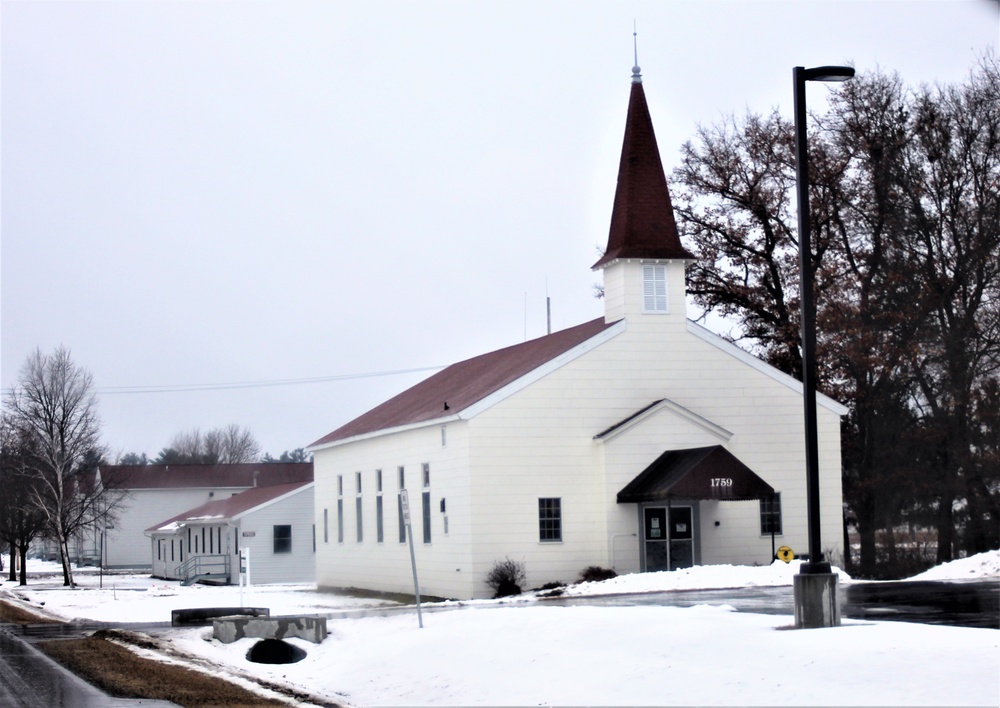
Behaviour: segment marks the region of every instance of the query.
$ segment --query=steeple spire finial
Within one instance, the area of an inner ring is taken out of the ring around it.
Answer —
[[[637,51],[637,38],[636,23],[634,19],[633,25],[634,24],[633,38],[634,44],[634,65],[632,68],[632,83],[641,83],[641,78],[640,67],[638,66]]]

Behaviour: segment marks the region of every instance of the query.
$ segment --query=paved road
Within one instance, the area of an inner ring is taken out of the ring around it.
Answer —
[[[841,616],[852,619],[891,620],[930,624],[1000,629],[1000,580],[952,582],[886,582],[872,583],[856,582],[841,586]],[[701,604],[728,604],[740,611],[757,613],[794,615],[793,589],[789,586],[666,592],[591,598],[569,598],[546,600],[558,604],[599,604],[607,606],[665,605],[686,607]]]

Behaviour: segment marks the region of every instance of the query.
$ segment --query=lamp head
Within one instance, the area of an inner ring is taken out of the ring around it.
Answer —
[[[822,66],[803,70],[803,77],[805,81],[842,82],[852,78],[855,74],[855,68],[847,66]]]

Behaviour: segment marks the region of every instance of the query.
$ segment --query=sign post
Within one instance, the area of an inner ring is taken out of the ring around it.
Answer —
[[[239,550],[239,575],[240,597],[240,603],[241,609],[244,605],[243,600],[243,592],[244,584],[249,585],[249,548]]]
[[[407,490],[404,488],[399,491],[403,515],[404,523],[409,544],[409,548],[413,578],[416,604],[418,617],[418,626],[423,629],[420,594],[415,561],[415,557],[410,513]]]

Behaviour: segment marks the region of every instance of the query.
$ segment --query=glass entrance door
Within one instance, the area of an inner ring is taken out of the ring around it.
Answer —
[[[673,570],[694,566],[693,540],[693,510],[691,506],[673,506],[669,507],[647,507],[643,509],[644,529],[643,533],[644,569],[647,573],[663,570]]]
[[[669,508],[670,533],[669,554],[669,562],[670,570],[674,570],[693,566],[693,519],[692,506],[679,506]]]
[[[667,526],[667,509],[662,507],[644,508],[644,544],[645,572],[653,572],[669,569]]]

